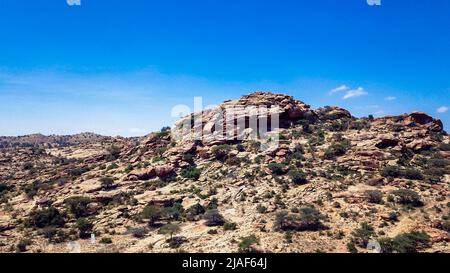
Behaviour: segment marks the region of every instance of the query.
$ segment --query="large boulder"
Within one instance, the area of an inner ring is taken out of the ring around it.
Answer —
[[[173,132],[179,141],[188,142],[197,139],[201,139],[204,145],[217,145],[236,140],[243,140],[250,137],[245,130],[252,127],[253,120],[258,120],[260,127],[263,119],[266,123],[267,131],[273,131],[274,127],[287,128],[291,126],[298,120],[316,118],[317,116],[310,106],[300,101],[295,100],[290,96],[265,92],[257,92],[235,100],[226,101],[217,107],[187,116],[179,120],[175,125]],[[270,122],[272,117],[279,117],[279,126],[276,126]],[[237,128],[240,126],[246,128]]]

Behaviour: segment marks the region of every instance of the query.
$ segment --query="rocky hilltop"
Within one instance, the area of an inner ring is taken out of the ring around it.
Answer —
[[[0,252],[6,252],[239,252],[369,252],[368,246],[386,252],[449,252],[450,218],[450,140],[440,121],[420,112],[381,118],[355,118],[347,110],[337,107],[327,107],[316,109],[287,95],[258,92],[222,104],[216,109],[205,110],[197,123],[198,112],[178,121],[172,131],[168,128],[139,139],[101,137],[94,135],[72,138],[44,137],[0,138]],[[276,131],[269,122],[266,138],[250,127],[252,116],[279,117],[279,127]],[[226,113],[231,106],[266,106],[267,110],[257,112],[237,110],[230,119]],[[226,124],[243,122],[241,132]],[[262,149],[268,140],[277,139],[277,145]],[[199,139],[194,136],[198,131],[206,133]],[[231,130],[230,137],[223,137]]]

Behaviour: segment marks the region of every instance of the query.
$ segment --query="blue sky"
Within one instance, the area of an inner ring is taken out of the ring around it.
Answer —
[[[88,131],[109,135],[141,135],[173,123],[170,110],[179,103],[193,107],[193,96],[202,96],[205,105],[214,104],[258,90],[286,93],[313,106],[336,105],[349,109],[356,116],[377,115],[394,115],[414,111],[423,111],[443,120],[447,131],[450,123],[450,0],[419,1],[399,0],[381,0],[381,6],[369,6],[365,0],[286,0],[280,1],[258,0],[168,0],[162,1],[140,0],[81,0],[81,6],[68,6],[65,0],[0,0],[0,135],[17,135],[40,132],[46,134],[67,134]]]

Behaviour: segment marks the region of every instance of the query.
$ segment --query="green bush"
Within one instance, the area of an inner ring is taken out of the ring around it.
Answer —
[[[361,247],[366,247],[370,239],[375,233],[374,228],[366,222],[364,222],[359,226],[361,227],[357,229],[352,232],[353,240],[351,241]]]
[[[380,172],[380,174],[384,177],[389,178],[387,177],[393,178],[397,178],[401,176],[401,172],[402,173],[400,168],[396,166],[385,166]]]
[[[442,230],[444,230],[448,232],[450,232],[450,221],[447,220],[443,222],[442,225]]]
[[[223,228],[225,231],[232,230],[236,230],[237,228],[237,224],[232,222],[226,222],[223,227]]]
[[[76,178],[77,177],[78,177],[87,172],[91,170],[90,169],[88,166],[84,166],[70,170],[68,174],[72,177]]]
[[[105,237],[103,237],[99,242],[102,244],[111,244],[113,243],[111,238]]]
[[[42,229],[41,234],[46,238],[47,238],[50,243],[61,243],[67,240],[68,236],[66,232],[63,231],[65,230],[58,230],[57,228],[53,227],[46,227]]]
[[[260,204],[258,204],[257,207],[257,212],[263,214],[267,212],[267,207],[264,206]]]
[[[431,158],[433,159],[429,159],[427,163],[428,167],[444,168],[448,168],[446,167],[450,166],[450,160],[449,160],[442,158]]]
[[[423,175],[419,170],[411,168],[409,168],[404,171],[403,176],[408,179],[415,180],[422,180],[424,179]]]
[[[114,183],[114,179],[111,177],[104,177],[100,179],[101,185],[101,187],[105,190],[111,189],[113,187]]]
[[[403,205],[409,205],[415,207],[419,207],[423,205],[423,203],[420,198],[419,194],[414,191],[406,189],[400,189],[392,192],[392,194],[396,196],[397,198],[396,202]]]
[[[324,158],[329,160],[339,156],[341,156],[345,155],[348,150],[350,146],[350,141],[345,139],[340,142],[338,142],[334,143],[327,148],[324,153]]]
[[[365,196],[368,202],[372,203],[379,204],[382,202],[383,194],[381,191],[377,190],[368,190],[365,192]]]
[[[190,179],[195,181],[199,179],[201,174],[201,171],[195,167],[194,166],[190,166],[187,168],[182,170],[181,172],[181,176],[185,178]]]
[[[170,221],[173,220],[179,220],[180,216],[183,214],[184,210],[181,204],[177,203],[170,207],[165,207],[161,209],[161,216],[166,219]]]
[[[92,222],[89,219],[85,218],[79,218],[76,223],[76,227],[79,231],[79,237],[84,239],[89,237],[91,232],[92,232],[93,226]]]
[[[23,191],[24,191],[28,198],[32,199],[38,193],[42,186],[42,182],[38,180],[36,180],[29,184],[28,184],[23,187]]]
[[[203,215],[206,211],[204,207],[198,203],[197,204],[190,206],[192,207],[187,208],[185,212],[186,212],[186,218],[191,221],[196,219],[199,215]]]
[[[429,247],[430,239],[429,235],[421,230],[421,232],[417,231],[413,231],[413,232],[401,234],[397,236],[392,239],[386,238],[379,240],[380,245],[383,253],[414,253],[418,252],[418,250]]]
[[[88,215],[89,214],[88,210],[88,206],[91,202],[91,199],[88,197],[79,196],[76,196],[65,199],[64,202],[67,206],[70,212],[77,218],[83,217]]]
[[[294,169],[296,170],[290,170],[288,173],[289,177],[290,175],[291,180],[294,184],[301,185],[305,184],[309,181],[307,181],[307,176],[304,172]]]
[[[7,191],[9,188],[6,184],[2,183],[0,183],[0,195]]]
[[[347,244],[347,249],[349,253],[358,253],[358,251],[354,243],[351,242]]]
[[[252,234],[252,235],[244,237],[241,237],[241,241],[239,244],[239,252],[243,253],[247,253],[254,252],[254,246],[255,244],[259,244],[259,238]]]
[[[321,222],[323,217],[320,212],[313,208],[308,207],[304,207],[299,209],[299,214],[289,214],[286,212],[281,212],[276,215],[275,221],[274,225],[276,230],[289,231],[315,231],[320,229],[324,226]]]
[[[65,222],[64,218],[57,209],[53,207],[49,207],[49,208],[37,211],[35,211],[31,213],[28,221],[28,225],[33,226],[38,228],[53,227],[60,227],[64,226]]]
[[[270,163],[269,162],[268,167],[273,174],[277,175],[281,175],[286,174],[287,170],[287,166],[285,164],[281,163]]]
[[[217,209],[213,209],[206,211],[206,213],[204,215],[204,219],[206,220],[205,225],[210,226],[223,226],[225,222],[224,218],[223,217],[219,212]]]
[[[22,169],[25,170],[29,170],[33,169],[34,166],[33,163],[29,162],[25,162],[22,166]]]
[[[106,169],[108,171],[115,169],[117,169],[119,167],[118,164],[114,163],[110,164]]]
[[[224,161],[228,158],[228,153],[231,149],[231,147],[227,144],[222,144],[224,145],[219,145],[212,148],[212,152],[214,156],[217,160]]]
[[[27,251],[27,247],[32,244],[32,241],[29,239],[22,239],[16,246],[16,251],[19,252],[25,252]]]

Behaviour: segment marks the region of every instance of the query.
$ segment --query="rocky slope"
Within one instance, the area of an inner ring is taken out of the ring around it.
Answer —
[[[280,145],[261,150],[264,139],[253,132],[245,121],[244,136],[233,131],[231,139],[215,137],[227,131],[226,126],[216,126],[227,120],[216,109],[205,111],[201,122],[191,122],[198,113],[180,120],[173,129],[180,137],[175,139],[168,129],[140,139],[113,138],[90,135],[73,141],[56,137],[11,138],[0,138],[0,235],[0,252],[78,252],[234,252],[239,251],[284,252],[368,252],[367,246],[379,244],[384,252],[449,252],[450,212],[450,140],[441,123],[424,113],[413,113],[400,116],[379,118],[355,118],[347,110],[336,107],[315,109],[289,96],[258,92],[220,105],[218,109],[225,109],[229,106],[279,106],[275,112],[267,111],[266,116],[279,115],[281,130],[267,133],[278,136]],[[237,111],[235,119],[251,120],[251,113]],[[201,141],[192,138],[198,128],[207,133]],[[95,241],[89,238],[95,233]]]

